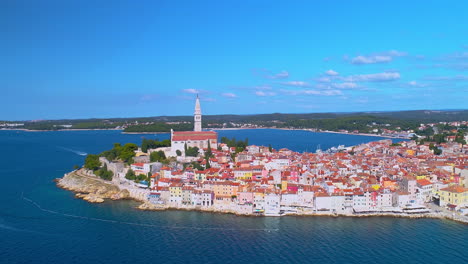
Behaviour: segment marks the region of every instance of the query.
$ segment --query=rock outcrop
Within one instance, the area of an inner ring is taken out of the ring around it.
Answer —
[[[107,183],[100,179],[91,177],[78,170],[65,175],[63,178],[57,180],[57,186],[58,186],[64,189],[72,191],[76,193],[75,197],[80,198],[89,202],[94,203],[100,203],[104,202],[104,199],[110,199],[114,200],[125,199],[129,198],[130,194],[128,190],[125,189],[121,190],[115,185],[111,183]]]

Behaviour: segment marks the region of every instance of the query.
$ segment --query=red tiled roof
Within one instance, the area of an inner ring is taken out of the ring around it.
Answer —
[[[187,131],[179,132],[181,131],[177,132],[173,132],[172,140],[175,141],[199,140],[217,139],[217,133],[213,131],[203,131],[199,132],[191,131]]]

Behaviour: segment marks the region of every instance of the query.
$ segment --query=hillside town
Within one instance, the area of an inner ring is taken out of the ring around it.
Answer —
[[[122,189],[128,189],[131,197],[146,202],[139,208],[154,210],[173,208],[235,213],[245,215],[281,216],[290,214],[303,215],[309,214],[358,215],[383,213],[404,215],[437,213],[456,214],[462,216],[468,214],[468,147],[465,134],[463,141],[456,137],[439,139],[425,137],[394,143],[389,139],[343,148],[332,152],[300,153],[283,148],[276,150],[269,146],[247,145],[248,141],[243,142],[224,138],[219,143],[217,133],[213,131],[203,131],[201,127],[201,108],[197,97],[195,112],[195,131],[171,132],[170,144],[154,147],[134,147],[130,149],[131,163],[127,164],[106,154],[99,156],[99,165],[112,175],[111,181]],[[154,154],[165,159],[153,160]]]

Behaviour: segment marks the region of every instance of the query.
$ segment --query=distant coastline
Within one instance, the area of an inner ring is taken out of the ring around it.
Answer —
[[[385,138],[404,139],[408,139],[410,138],[400,137],[390,136],[374,134],[362,133],[351,133],[347,132],[331,131],[326,130],[322,131],[318,131],[310,129],[306,129],[300,128],[302,129],[288,128],[275,128],[264,127],[260,128],[230,128],[210,129],[211,130],[218,131],[218,130],[222,131],[223,130],[237,130],[258,129],[276,129],[280,130],[301,131],[305,131],[319,133],[324,133],[343,134],[348,135],[367,136],[380,137]]]
[[[265,127],[259,128],[223,128],[209,129],[207,130],[217,131],[244,130],[259,129],[257,130],[266,129],[288,130],[293,131],[305,131],[319,133],[324,133],[343,134],[347,135],[368,136],[398,139],[407,139],[409,138],[374,134],[362,133],[353,133],[334,131],[317,131],[309,129],[301,129],[287,128]],[[0,129],[6,131],[14,131],[37,132],[41,132],[62,131],[119,131],[123,134],[167,134],[171,132],[124,132],[124,129],[117,129],[70,129],[48,130],[40,130],[18,129]]]
[[[34,132],[43,132],[62,131],[102,131],[111,130],[115,131],[124,130],[122,129],[114,129],[116,128],[108,129],[66,129],[48,130],[39,130],[21,129],[6,129],[2,128],[0,131],[15,131]]]

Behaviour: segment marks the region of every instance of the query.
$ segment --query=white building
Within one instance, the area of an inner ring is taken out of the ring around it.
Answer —
[[[279,194],[273,193],[269,193],[265,195],[265,215],[269,215],[276,216],[280,214],[280,209],[281,195]]]

